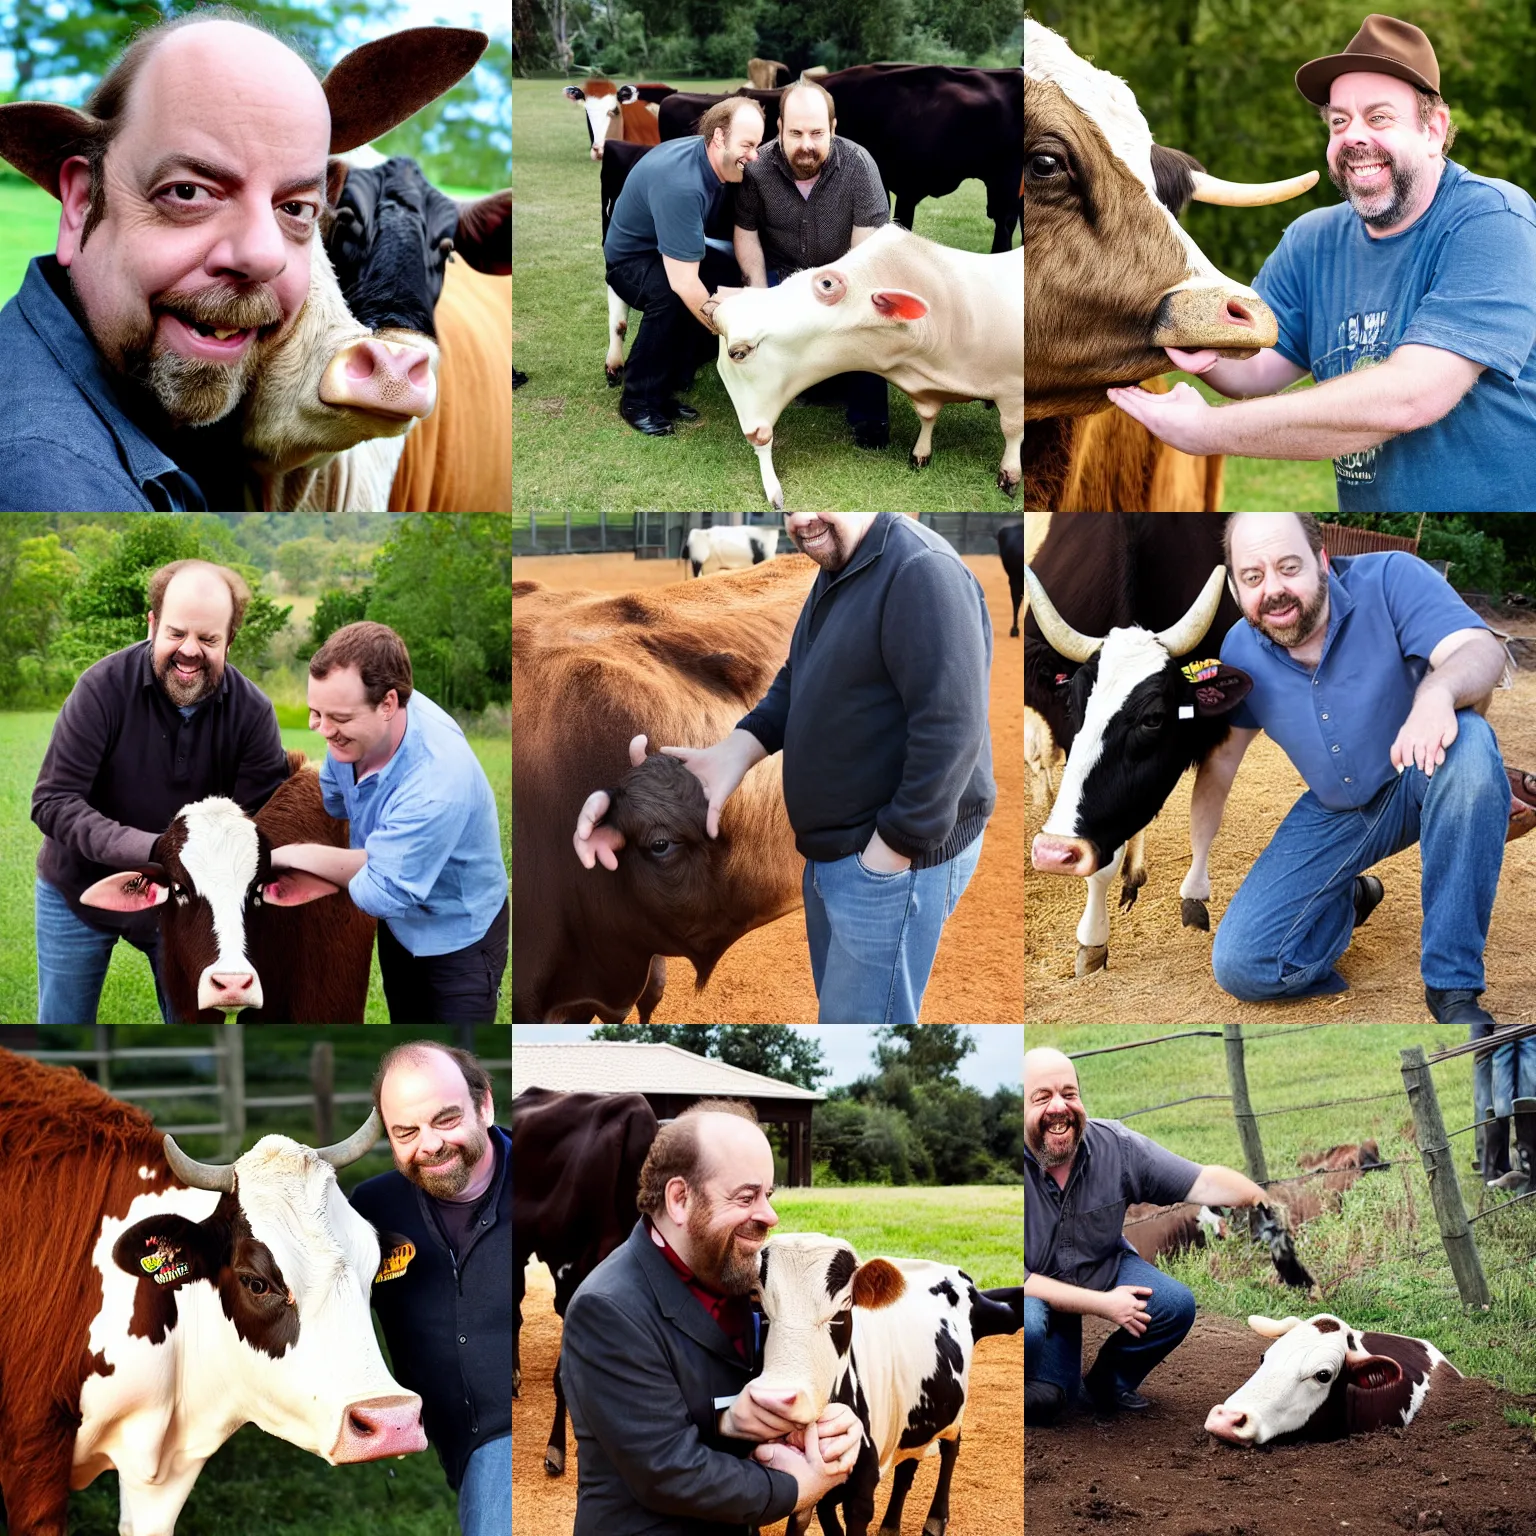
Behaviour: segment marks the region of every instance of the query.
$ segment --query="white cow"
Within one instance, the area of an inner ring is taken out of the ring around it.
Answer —
[[[692,529],[684,543],[681,557],[689,562],[694,576],[707,575],[718,571],[743,569],[776,557],[778,550],[778,528],[745,526],[718,526]]]
[[[741,428],[757,451],[765,494],[774,508],[782,510],[785,496],[772,464],[773,428],[783,408],[809,386],[845,371],[878,373],[909,395],[923,426],[911,455],[914,468],[926,465],[931,457],[933,424],[944,402],[984,399],[995,403],[1006,443],[997,483],[1011,497],[1020,482],[1024,415],[1023,248],[991,255],[960,251],[922,239],[890,223],[832,265],[795,273],[774,289],[727,290],[713,317],[721,338],[717,366],[736,409]]]

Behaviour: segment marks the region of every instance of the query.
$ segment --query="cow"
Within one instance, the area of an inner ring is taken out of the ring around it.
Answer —
[[[747,62],[748,87],[766,91],[790,85],[794,77],[790,67],[778,61],[754,57]]]
[[[1208,1206],[1185,1202],[1170,1207],[1149,1203],[1139,1203],[1128,1206],[1123,1219],[1123,1235],[1144,1261],[1152,1263],[1165,1254],[1176,1254],[1195,1247],[1206,1247],[1208,1239],[1226,1238],[1228,1225],[1222,1215]]]
[[[925,240],[897,225],[888,223],[832,265],[792,274],[776,287],[728,291],[712,317],[720,334],[717,366],[738,416],[742,431],[756,450],[765,496],[776,511],[784,508],[784,493],[772,462],[773,428],[783,408],[807,387],[842,372],[875,372],[907,393],[922,425],[910,459],[917,469],[931,460],[933,425],[944,402],[984,399],[995,403],[1005,442],[996,484],[1011,497],[1019,487],[1024,426],[1023,248],[991,256],[961,251]]]
[[[729,97],[749,99],[757,103],[765,118],[762,141],[766,142],[777,134],[780,89],[764,90],[748,87],[742,87],[729,93],[674,92],[660,103],[657,122],[661,142],[689,137],[697,132],[698,123],[710,106]]]
[[[1019,612],[1023,595],[1024,548],[1024,531],[1022,522],[1002,525],[996,532],[1000,559],[1008,578],[1012,610],[1012,625],[1009,632],[1011,638],[1020,635]]]
[[[774,558],[778,551],[778,529],[747,526],[716,526],[691,529],[683,544],[680,557],[688,563],[694,577],[718,571],[742,569]]]
[[[703,787],[675,758],[625,751],[638,735],[658,744],[707,746],[724,737],[766,691],[787,655],[790,636],[817,569],[810,560],[794,555],[716,577],[618,595],[550,590],[527,580],[513,582],[512,684],[521,702],[513,746],[513,911],[513,1018],[518,1022],[620,1022],[635,1005],[647,1023],[665,982],[662,955],[686,955],[702,987],[724,950],[744,933],[800,906],[802,869],[783,803],[779,754],[755,766],[723,809],[718,839],[706,837]],[[614,785],[607,819],[630,841],[616,871],[583,869],[571,852],[571,831],[591,790]]]
[[[248,1421],[334,1465],[422,1452],[421,1400],[393,1380],[375,1340],[367,1294],[380,1265],[380,1238],[343,1196],[334,1172],[358,1160],[381,1134],[377,1113],[343,1143],[315,1150],[278,1135],[265,1136],[231,1166],[208,1166],[190,1158],[140,1110],[113,1099],[74,1070],[49,1067],[0,1049],[0,1141],[6,1172],[0,1196],[8,1259],[0,1273],[0,1483],[9,1530],[17,1536],[65,1536],[69,1493],[114,1468],[119,1476],[120,1530],[168,1536],[206,1460]]]
[[[1204,1425],[1207,1432],[1232,1445],[1259,1446],[1285,1435],[1313,1441],[1332,1440],[1385,1427],[1402,1428],[1412,1421],[1436,1383],[1462,1375],[1433,1344],[1424,1339],[1357,1330],[1335,1314],[1320,1313],[1304,1322],[1293,1315],[1278,1321],[1259,1315],[1249,1316],[1249,1326],[1264,1339],[1273,1340],[1254,1375],[1222,1403],[1212,1408]]]
[[[562,1319],[573,1294],[596,1266],[625,1240],[638,1217],[636,1199],[640,1172],[657,1131],[658,1121],[647,1100],[639,1094],[563,1093],[531,1087],[517,1096],[512,1107],[512,1146],[514,1273],[513,1397],[520,1396],[521,1376],[518,1349],[527,1262],[535,1254],[549,1269],[555,1281],[555,1311]],[[566,1409],[557,1356],[554,1373],[555,1415],[543,1464],[549,1477],[563,1474],[566,1456]]]
[[[673,88],[656,83],[615,85],[611,80],[592,76],[580,87],[569,85],[562,90],[566,99],[583,106],[588,129],[591,159],[601,160],[609,143],[622,142],[651,146],[660,142],[657,118],[660,101],[675,93]]]
[[[181,1022],[226,1022],[245,1012],[245,1022],[363,1023],[376,923],[333,884],[299,870],[272,871],[271,850],[288,844],[317,842],[346,849],[349,824],[325,813],[317,770],[297,752],[289,752],[290,776],[252,820],[234,801],[216,795],[185,806],[156,841],[149,863],[102,878],[80,895],[84,905],[125,913],[159,908],[161,980]]]
[[[1296,1164],[1306,1172],[1322,1174],[1321,1178],[1292,1184],[1286,1196],[1286,1206],[1289,1223],[1293,1229],[1322,1214],[1336,1212],[1341,1208],[1343,1195],[1364,1173],[1389,1166],[1381,1159],[1379,1145],[1373,1138],[1358,1144],[1343,1144],[1318,1152],[1302,1154]]]
[[[936,1492],[923,1528],[931,1536],[944,1536],[949,1518],[949,1491],[960,1442],[972,1353],[980,1338],[1017,1334],[1023,1327],[1023,1287],[980,1292],[963,1269],[926,1260],[873,1258],[861,1263],[848,1242],[816,1233],[773,1235],[759,1254],[759,1287],[767,1327],[762,1371],[751,1386],[782,1399],[781,1415],[805,1426],[813,1423],[831,1401],[848,1405],[865,1433],[850,1477],[816,1506],[824,1532],[838,1531],[835,1510],[841,1505],[848,1536],[867,1536],[873,1521],[876,1485],[895,1466],[891,1495],[879,1530],[899,1533],[904,1504],[920,1460],[937,1454],[941,1462]],[[786,1536],[801,1536],[811,1524],[811,1510],[790,1517]]]

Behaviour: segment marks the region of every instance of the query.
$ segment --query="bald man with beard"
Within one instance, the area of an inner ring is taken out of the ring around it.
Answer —
[[[1088,1118],[1072,1061],[1058,1049],[1038,1048],[1025,1054],[1026,1276],[1024,1289],[1026,1424],[1051,1424],[1084,1393],[1091,1410],[1103,1415],[1148,1409],[1150,1402],[1135,1389],[1187,1335],[1197,1310],[1191,1290],[1139,1257],[1122,1235],[1126,1207],[1137,1202],[1253,1206],[1265,1203],[1265,1190],[1241,1173],[1220,1165],[1201,1166],[1174,1154],[1117,1121]],[[1085,1377],[1081,1374],[1082,1317],[1101,1316],[1117,1325]]]

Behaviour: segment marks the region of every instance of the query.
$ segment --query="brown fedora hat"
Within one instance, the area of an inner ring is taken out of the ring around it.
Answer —
[[[1296,87],[1307,100],[1319,106],[1327,106],[1331,83],[1340,75],[1351,72],[1373,72],[1399,78],[1419,88],[1439,94],[1440,75],[1437,59],[1428,37],[1420,28],[1386,15],[1372,13],[1366,19],[1343,53],[1312,60],[1296,71]]]

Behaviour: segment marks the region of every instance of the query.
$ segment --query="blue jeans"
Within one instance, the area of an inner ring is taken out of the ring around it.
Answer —
[[[1223,990],[1245,1002],[1302,997],[1345,991],[1348,984],[1334,967],[1350,942],[1354,917],[1352,897],[1354,877],[1416,841],[1421,846],[1421,972],[1426,988],[1483,990],[1483,952],[1502,861],[1509,802],[1508,783],[1493,730],[1474,710],[1457,711],[1459,734],[1432,778],[1410,765],[1360,810],[1330,812],[1310,790],[1299,799],[1239,887],[1219,925],[1212,950],[1213,974]]]
[[[459,1492],[459,1522],[463,1536],[507,1536],[511,1529],[511,1499],[512,1477],[511,1438],[509,1434],[484,1443],[473,1452],[466,1466]]]
[[[1187,1336],[1196,1315],[1196,1302],[1190,1289],[1127,1249],[1121,1253],[1116,1284],[1151,1287],[1152,1294],[1145,1304],[1152,1321],[1139,1338],[1119,1328],[1101,1346],[1093,1369],[1107,1385],[1133,1390]],[[1024,1298],[1025,1379],[1051,1382],[1061,1387],[1069,1405],[1075,1400],[1081,1375],[1082,1319],[1078,1314],[1053,1311],[1037,1297]]]
[[[63,893],[39,877],[35,883],[35,922],[38,977],[38,1024],[85,1024],[97,1022],[97,1011],[111,956],[120,935],[102,932],[87,925],[71,909]],[[158,943],[140,949],[150,961],[160,1011],[165,1024],[177,1023],[169,1000],[162,989],[158,969]]]
[[[1501,1119],[1513,1115],[1513,1099],[1536,1097],[1536,1036],[1503,1045],[1494,1053],[1491,1063],[1491,1084],[1493,1111]]]
[[[807,861],[802,883],[812,971],[819,1002],[819,1023],[916,1023],[944,923],[955,908],[979,860],[983,837],[979,836],[953,859],[932,867],[885,874],[867,870],[858,854],[831,862]]]

